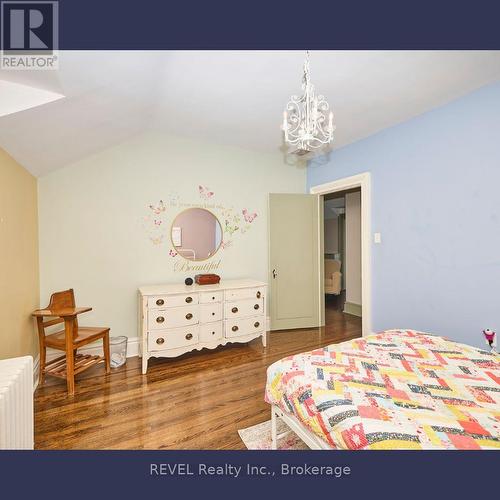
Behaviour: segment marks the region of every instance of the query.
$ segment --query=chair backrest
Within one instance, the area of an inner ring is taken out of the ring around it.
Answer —
[[[54,310],[68,308],[75,308],[75,301],[73,288],[65,291],[56,292],[52,294],[50,299],[50,303],[47,309],[52,309]]]
[[[325,277],[326,278],[330,277],[333,273],[338,272],[340,272],[341,266],[341,262],[337,260],[329,259],[325,259],[324,263],[324,267]]]
[[[46,309],[54,310],[58,310],[66,308],[72,308],[76,307],[73,288],[72,289],[56,292],[51,295],[50,302]],[[45,328],[59,324],[64,323],[64,318],[57,318],[43,321],[43,318],[37,318],[38,332],[42,340],[45,335]],[[74,322],[75,332],[78,328],[78,323],[75,316]]]

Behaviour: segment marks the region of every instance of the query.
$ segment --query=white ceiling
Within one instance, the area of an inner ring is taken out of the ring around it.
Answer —
[[[233,51],[103,52],[61,52],[58,71],[0,71],[0,79],[64,95],[61,99],[0,118],[0,145],[35,175],[41,175],[114,145],[148,128],[208,141],[266,152],[280,151],[282,140],[280,129],[283,109],[290,95],[300,93],[304,53],[300,51]],[[500,79],[500,51],[431,51],[312,51],[311,56],[311,76],[318,92],[325,95],[333,107],[337,129],[334,147],[340,147],[429,110],[490,82]]]

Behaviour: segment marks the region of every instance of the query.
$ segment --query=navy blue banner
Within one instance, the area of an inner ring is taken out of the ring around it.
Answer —
[[[188,452],[184,451],[100,452],[55,452],[0,452],[0,479],[2,498],[27,498],[28,494],[41,498],[60,499],[92,498],[139,499],[153,494],[157,498],[197,498],[201,495],[217,495],[221,498],[253,498],[260,493],[262,498],[305,498],[309,499],[330,498],[369,499],[373,498],[472,499],[480,495],[490,496],[495,489],[500,455],[496,452],[430,452],[420,451],[398,452],[254,452],[250,451]]]
[[[431,0],[408,1],[396,0],[330,0],[326,1],[268,0],[237,1],[233,0],[59,0],[59,49],[314,49],[489,49],[500,48],[500,31],[498,27],[499,2],[495,0]]]

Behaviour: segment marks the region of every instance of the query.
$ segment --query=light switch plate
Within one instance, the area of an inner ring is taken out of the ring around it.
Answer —
[[[376,244],[380,244],[381,242],[381,233],[377,232],[378,233],[374,233],[374,243]]]

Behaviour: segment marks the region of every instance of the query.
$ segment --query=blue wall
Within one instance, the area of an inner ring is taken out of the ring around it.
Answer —
[[[373,305],[373,330],[406,327],[437,333],[458,341],[484,347],[481,330],[488,327],[500,333],[500,83],[495,83],[467,95],[446,105],[335,151],[328,156],[311,161],[308,170],[308,187],[367,171],[372,173],[372,231],[382,233],[382,244],[372,245]]]

